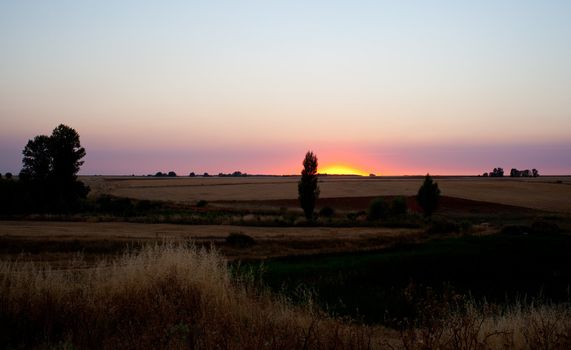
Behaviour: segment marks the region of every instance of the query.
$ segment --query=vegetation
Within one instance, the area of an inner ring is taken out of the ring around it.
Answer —
[[[433,181],[428,173],[425,178],[423,183],[419,189],[417,195],[417,201],[423,210],[425,217],[431,217],[435,209],[437,208],[440,196],[440,190],[437,183]]]
[[[385,200],[382,198],[377,198],[373,200],[372,200],[369,206],[367,214],[367,219],[372,221],[377,220],[379,220],[386,217],[388,209]]]
[[[315,205],[320,193],[317,174],[318,162],[317,156],[312,151],[308,151],[305,156],[303,163],[303,169],[301,173],[301,178],[298,184],[298,198],[307,220],[312,221]]]
[[[51,136],[39,135],[28,141],[23,151],[23,167],[19,175],[18,181],[13,183],[5,183],[0,186],[1,195],[9,203],[4,203],[1,208],[2,213],[78,211],[81,206],[81,200],[86,198],[90,188],[77,179],[77,174],[83,163],[82,159],[86,154],[85,149],[81,146],[78,133],[73,129],[62,124],[53,130]],[[8,173],[5,178],[9,179]]]
[[[255,291],[246,280],[233,280],[223,258],[217,252],[200,250],[191,246],[158,245],[146,247],[139,252],[131,252],[109,263],[103,263],[91,269],[77,269],[79,261],[71,262],[66,270],[55,270],[24,263],[16,264],[0,263],[0,343],[4,348],[127,349],[178,349],[189,348],[208,349],[221,348],[229,349],[292,348],[331,349],[365,349],[371,340],[367,328],[344,325],[307,307],[293,307],[284,301]]]

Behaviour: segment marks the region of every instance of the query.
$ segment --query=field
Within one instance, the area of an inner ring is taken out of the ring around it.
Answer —
[[[297,199],[297,177],[181,178],[117,177],[81,177],[93,189],[82,210],[76,213],[9,215],[0,220],[0,309],[1,343],[4,347],[73,348],[212,348],[224,343],[223,348],[291,348],[336,349],[368,348],[449,349],[504,348],[567,348],[571,338],[571,309],[569,305],[571,230],[571,178],[495,179],[476,177],[436,177],[443,196],[432,220],[424,218],[414,196],[423,179],[419,177],[371,177],[327,176],[320,179],[321,196],[315,209],[332,208],[330,215],[320,214],[314,222],[305,221]],[[390,214],[379,220],[369,218],[367,212],[371,201],[379,196],[389,205],[398,197],[406,203],[406,213]],[[154,305],[155,316],[149,317],[147,305]],[[224,328],[233,335],[226,336],[218,332]],[[86,324],[97,325],[86,333]]]
[[[92,195],[108,194],[139,199],[166,200],[193,203],[199,200],[216,201],[239,201],[297,199],[297,177],[265,177],[221,178],[215,177],[173,178],[89,177],[83,179],[93,190]],[[468,177],[437,177],[436,179],[442,191],[446,196],[550,211],[571,213],[571,177],[544,177],[524,179]],[[422,177],[366,177],[330,176],[320,178],[321,198],[389,196],[394,195],[415,195],[422,181]]]

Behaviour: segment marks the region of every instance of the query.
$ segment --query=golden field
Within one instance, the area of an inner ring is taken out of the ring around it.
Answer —
[[[80,179],[92,188],[92,196],[107,194],[138,199],[169,200],[180,202],[193,203],[199,200],[216,201],[236,201],[293,199],[297,198],[297,187],[298,177],[242,177],[238,178],[218,177],[203,178],[199,177],[156,178],[142,177],[84,177]],[[562,212],[571,213],[571,177],[543,177],[526,179],[469,177],[435,177],[443,195],[472,200],[490,202],[548,211]],[[393,195],[415,195],[422,182],[421,177],[386,177],[328,176],[322,176],[319,183],[322,198],[345,197],[363,197]]]

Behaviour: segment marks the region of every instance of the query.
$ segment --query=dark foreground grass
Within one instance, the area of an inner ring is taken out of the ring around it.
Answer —
[[[565,235],[490,235],[492,236],[451,238],[433,241],[418,245],[403,246],[379,252],[335,255],[316,257],[294,257],[268,261],[264,263],[263,281],[275,291],[281,291],[295,298],[301,290],[308,290],[317,295],[317,300],[332,313],[361,319],[367,323],[382,323],[394,326],[402,323],[404,319],[416,319],[422,311],[420,306],[427,301],[442,300],[469,295],[474,299],[505,305],[518,301],[523,302],[540,297],[543,301],[564,302],[569,301],[569,288],[571,281],[571,236]]]

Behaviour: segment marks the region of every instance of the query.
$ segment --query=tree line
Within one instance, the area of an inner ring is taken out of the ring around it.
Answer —
[[[511,168],[509,177],[537,177],[539,176],[539,172],[538,170],[534,168],[530,170],[528,169],[523,170],[519,170],[515,168]],[[482,177],[504,177],[504,169],[500,167],[496,168],[494,168],[491,172],[487,172],[483,173]]]
[[[85,148],[81,146],[79,134],[71,127],[61,124],[53,130],[51,135],[38,135],[28,141],[22,152],[23,156],[22,162],[23,166],[20,172],[18,181],[12,181],[12,173],[5,173],[6,180],[0,181],[0,213],[76,211],[80,209],[82,200],[86,198],[91,189],[78,179],[77,174],[84,163],[83,159],[86,154]],[[315,218],[314,211],[316,202],[320,194],[318,182],[318,158],[312,151],[308,151],[302,163],[303,167],[298,185],[298,197],[300,205],[307,219],[312,222]],[[438,184],[427,174],[423,183],[419,190],[416,198],[426,216],[430,217],[437,206],[440,195]],[[219,176],[243,177],[248,175],[239,171],[228,174],[220,173]],[[176,177],[174,170],[167,173],[158,172],[153,176],[162,177]],[[537,174],[537,170],[533,169],[532,174]],[[196,176],[193,172],[189,176]],[[209,176],[207,172],[202,176]]]

